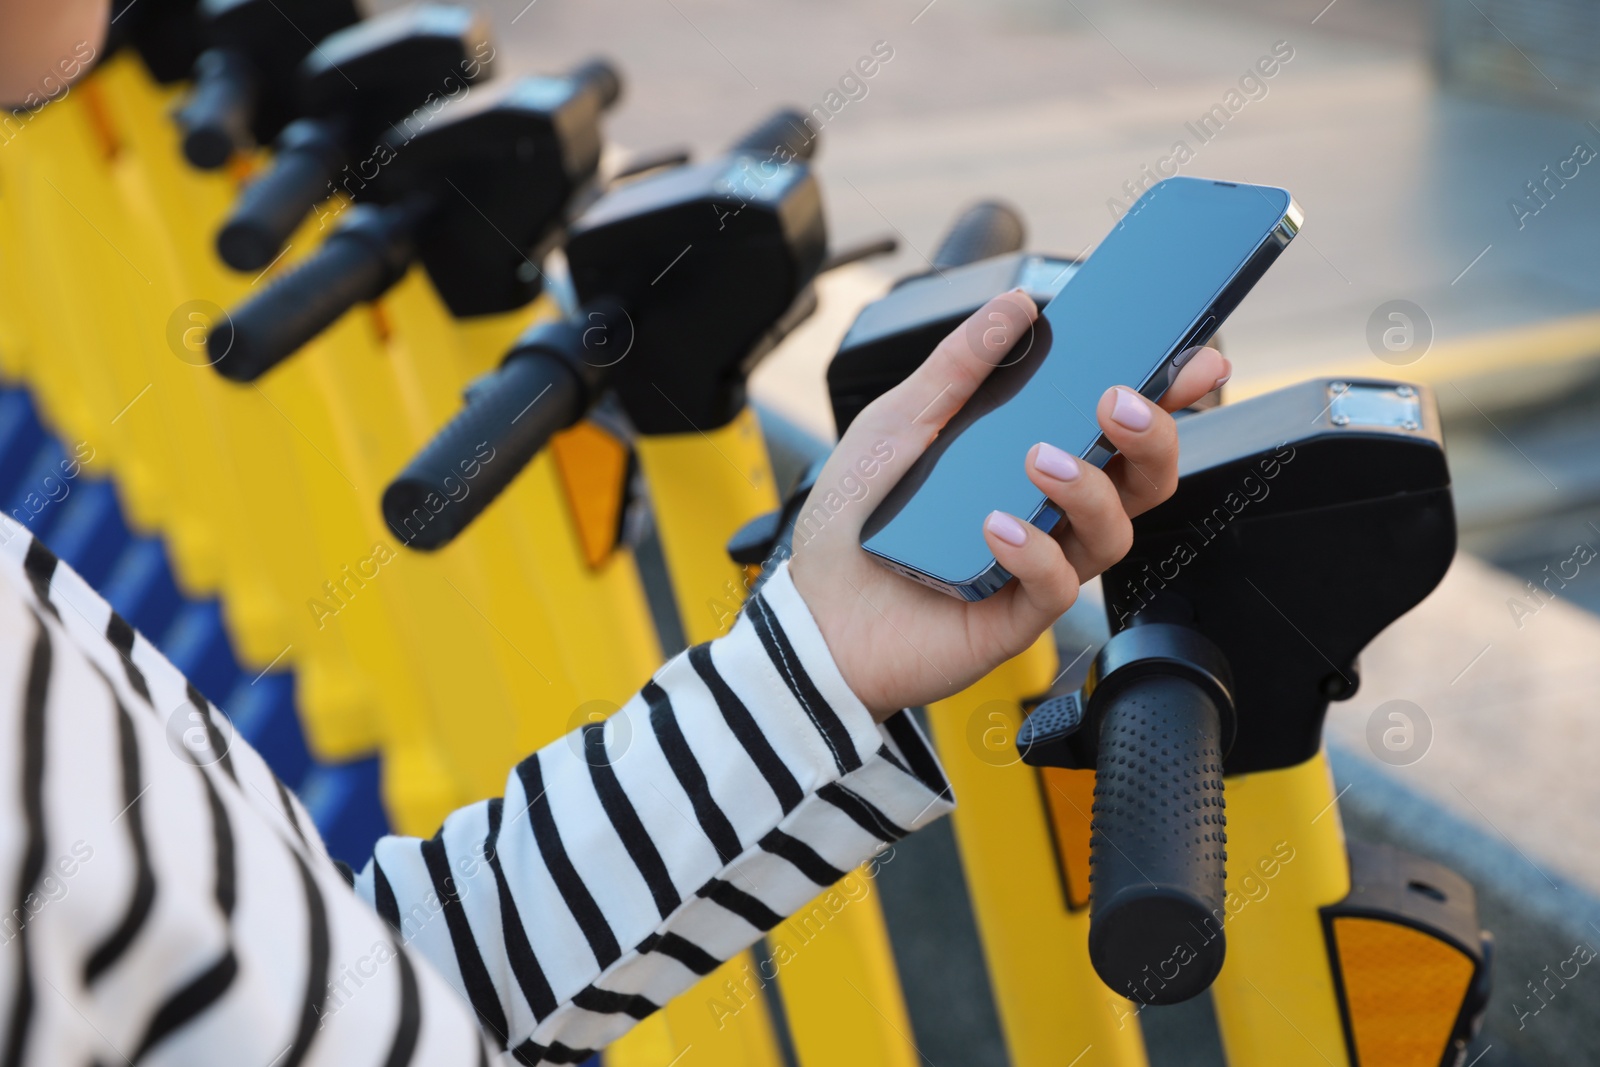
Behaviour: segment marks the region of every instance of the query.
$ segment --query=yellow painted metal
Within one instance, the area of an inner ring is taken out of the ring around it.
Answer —
[[[1058,668],[1052,634],[1046,633],[1033,647],[963,692],[929,707],[927,718],[958,801],[952,819],[1011,1064],[1026,1067],[1075,1063],[1082,1067],[1142,1067],[1146,1058],[1135,1005],[1105,987],[1089,963],[1087,948],[1088,912],[1069,909],[1043,790],[1050,790],[1050,803],[1082,806],[1068,782],[1040,776],[1020,763],[1011,742],[1022,719],[1021,695],[1045,692]]]
[[[653,513],[687,640],[693,645],[726,634],[743,602],[748,589],[745,570],[727,556],[726,541],[749,519],[777,507],[777,492],[755,411],[747,408],[727,425],[707,433],[643,436],[634,443],[651,497]]]
[[[483,648],[495,662],[489,669],[507,680],[507,694],[476,714],[482,721],[464,722],[460,701],[437,701],[433,741],[470,792],[486,796],[498,791],[512,762],[572,728],[574,713],[596,701],[622,703],[659,663],[661,654],[633,559],[628,552],[613,553],[596,568],[588,564],[575,522],[549,456],[541,456],[451,545],[435,553],[406,552],[401,565],[432,585],[440,617],[423,620],[443,648],[451,641],[449,618],[470,614],[489,633]],[[382,485],[457,410],[465,382],[490,368],[531,317],[555,314],[554,303],[544,298],[529,312],[479,321],[462,330],[448,315],[421,271],[415,271],[382,302],[394,335],[387,352],[397,394],[383,401],[384,411],[357,411],[351,416],[358,426],[380,419],[408,430],[382,469]]]
[[[1223,1042],[1230,1067],[1310,1063],[1348,1067],[1339,1007],[1319,910],[1349,894],[1349,864],[1330,771],[1324,754],[1294,767],[1226,779],[1228,830],[1228,891],[1225,903],[1226,960],[1212,991]]]
[[[774,1036],[774,1020],[757,986],[750,978],[750,953],[744,953],[732,959],[604,1050],[604,1067],[674,1067],[691,1063],[735,1067],[780,1067],[783,1061]]]
[[[135,526],[148,529],[164,509],[165,488],[159,480],[160,428],[150,420],[131,417],[128,405],[141,398],[151,380],[136,318],[152,284],[131,258],[115,255],[118,249],[133,246],[126,220],[115,210],[111,168],[115,150],[93,120],[89,93],[78,93],[70,108],[42,110],[26,132],[30,139],[10,147],[24,167],[15,172],[18,208],[28,201],[44,210],[26,210],[18,221],[18,253],[28,256],[23,268],[38,299],[34,312],[44,317],[36,357],[56,364],[48,372],[58,385],[54,405],[79,442],[88,447],[117,478],[126,511]],[[73,303],[85,293],[100,294],[101,302],[92,315]],[[94,358],[96,352],[125,351],[127,358],[107,361]]]
[[[685,634],[692,645],[726,633],[747,593],[747,572],[727,557],[726,541],[744,522],[778,505],[770,464],[754,412],[747,409],[727,426],[705,433],[642,437],[636,444]],[[828,892],[801,913],[820,907],[830,916],[781,967],[780,991],[801,1064],[867,1063],[889,1067],[912,1067],[918,1060],[879,902],[870,892],[836,910],[828,907]],[[732,1051],[729,1033],[747,1033],[746,1044],[770,1045],[769,1030],[755,1017],[728,1014],[729,996],[752,983],[750,953],[736,958],[665,1009],[674,1039],[694,1038],[697,1062],[705,1047],[716,1047],[719,1064],[776,1063],[776,1050],[748,1048],[743,1055],[760,1054],[760,1059],[723,1058],[722,1048]],[[870,877],[862,868],[848,876],[870,887]],[[786,937],[781,926],[772,937]]]
[[[384,749],[386,799],[398,828],[428,833],[448,809],[499,790],[510,763],[566,729],[573,710],[590,699],[622,700],[659,662],[660,654],[631,556],[619,552],[590,567],[549,463],[537,463],[456,546],[430,556],[405,551],[381,522],[376,499],[387,480],[457,406],[462,385],[493,363],[532,316],[552,313],[548,301],[521,313],[457,324],[416,270],[379,305],[356,310],[254,387],[228,384],[206,366],[200,342],[216,314],[271,278],[240,277],[219,267],[210,236],[236,192],[237,175],[201,175],[182,164],[169,119],[170,93],[151,84],[136,61],[120,56],[34,121],[46,124],[27,133],[38,150],[2,158],[6,225],[22,231],[12,247],[35,247],[54,234],[55,273],[36,287],[43,296],[78,301],[91,292],[108,314],[48,303],[23,328],[22,358],[56,426],[127,437],[131,426],[148,439],[101,448],[128,493],[124,466],[147,459],[171,494],[133,510],[168,537],[180,580],[190,593],[221,594],[243,659],[257,668],[272,662],[298,668],[308,739],[324,759]],[[325,231],[316,218],[295,235],[276,272],[312,252]],[[26,358],[65,323],[78,332],[50,359]],[[117,423],[114,416],[141,375],[151,388]],[[180,309],[189,300],[208,300],[213,308]],[[48,204],[52,184],[65,195]]]
[[[1453,945],[1409,926],[1368,917],[1340,916],[1331,923],[1357,1057],[1362,1067],[1436,1067],[1442,1060],[1475,973],[1475,962]]]
[[[774,963],[780,965],[780,987],[799,1063],[812,1066],[848,1061],[847,1048],[858,1049],[858,1062],[895,1067],[913,1067],[921,1061],[910,1035],[912,1031],[881,908],[865,867],[849,873],[839,887],[824,893],[769,934]]]
[[[223,550],[223,598],[242,657],[260,667],[271,661],[299,668],[308,737],[319,756],[337,758],[372,749],[396,723],[417,719],[421,699],[444,688],[444,667],[431,688],[417,683],[418,646],[400,637],[407,612],[378,609],[397,592],[397,582],[376,577],[394,556],[358,483],[377,484],[358,448],[340,447],[336,436],[350,424],[327,405],[318,363],[337,365],[373,348],[356,313],[259,386],[241,388],[224,382],[207,366],[198,346],[215,308],[188,311],[180,320],[180,334],[196,341],[160,361],[169,378],[152,390],[151,416],[192,436],[186,455],[215,458],[216,469],[188,474],[181,483],[191,490],[189,513],[203,516]],[[168,294],[142,332],[149,339],[163,338],[162,310],[198,293],[217,305],[233,303],[247,292],[252,282],[219,269],[209,237],[236,190],[232,180],[197,174],[181,164],[161,97],[133,62],[118,59],[85,85],[87,97],[100,92],[124,146],[117,163],[130,218],[145,228],[137,247],[150,250]],[[237,607],[250,601],[251,578],[280,595],[275,612],[287,625],[276,634],[257,625],[264,615]],[[416,772],[406,778],[443,807],[459,794]],[[181,579],[186,558],[180,508],[169,533]],[[119,349],[96,351],[96,360],[115,362]],[[302,253],[315,241],[296,235]]]
[[[295,665],[301,672],[301,700],[309,721],[330,724],[329,729],[307,731],[315,744],[330,739],[345,752],[376,743],[380,729],[373,716],[384,696],[376,682],[384,676],[356,663],[343,628],[329,627],[310,604],[342,571],[370,555],[372,546],[344,536],[332,505],[350,488],[342,457],[326,455],[307,434],[304,405],[285,404],[296,389],[305,389],[304,372],[288,371],[273,395],[256,386],[242,388],[222,380],[190,346],[167,352],[184,380],[143,413],[136,406],[127,417],[160,418],[192,429],[216,456],[215,480],[190,484],[190,514],[204,514],[213,525],[221,558],[220,592],[236,649],[248,668]],[[116,162],[136,199],[124,199],[123,211],[135,229],[135,244],[149,259],[154,292],[142,329],[148,340],[167,344],[172,320],[207,319],[245,298],[254,280],[223,269],[211,246],[212,234],[238,190],[230,176],[197,172],[183,162],[164,99],[131,56],[109,62],[84,88],[98,94],[123,146]],[[181,579],[185,574],[184,544],[174,540],[174,567]],[[96,354],[99,360],[115,360],[119,351]]]

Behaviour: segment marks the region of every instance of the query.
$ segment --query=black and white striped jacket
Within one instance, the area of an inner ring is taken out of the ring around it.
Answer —
[[[70,569],[8,519],[0,518],[0,890],[0,1064],[363,1064],[578,1063],[760,936],[882,846],[950,809],[949,791],[935,758],[907,715],[877,726],[844,683],[785,566],[753,597],[730,635],[674,658],[619,713],[532,754],[508,775],[505,796],[457,810],[432,839],[384,838],[352,889],[324,850],[306,813],[243,740],[230,743],[226,719]]]

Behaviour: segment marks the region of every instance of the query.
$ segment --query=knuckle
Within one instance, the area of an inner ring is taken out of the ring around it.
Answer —
[[[1107,565],[1117,562],[1126,556],[1133,546],[1134,540],[1134,534],[1131,520],[1123,513],[1121,521],[1116,524],[1108,537],[1105,551],[1108,556]]]
[[[1123,559],[1133,547],[1133,536],[1131,522],[1125,521],[1113,529],[1109,530],[1089,548],[1089,573],[1100,574]]]
[[[1064,613],[1072,607],[1077,597],[1080,583],[1076,571],[1068,564],[1064,564],[1058,583],[1054,590],[1052,608],[1058,614]]]
[[[1159,476],[1155,479],[1157,496],[1156,503],[1162,502],[1168,499],[1175,493],[1179,481],[1175,463],[1162,464]]]

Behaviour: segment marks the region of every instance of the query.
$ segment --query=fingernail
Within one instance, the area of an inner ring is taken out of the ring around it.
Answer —
[[[986,529],[1003,541],[1013,546],[1019,547],[1026,543],[1026,531],[1017,519],[1001,511],[995,511],[990,513],[985,522]]]
[[[1230,370],[1230,372],[1217,378],[1213,386],[1213,390],[1219,388],[1229,381],[1232,375]]]
[[[1012,294],[1021,296],[1029,309],[1033,309],[1030,313],[1037,310],[1037,304],[1025,288],[1019,286],[1011,290],[1009,295]]]
[[[1152,416],[1148,403],[1130,390],[1118,386],[1112,416],[1113,420],[1126,428],[1136,431],[1146,430],[1151,424]]]
[[[1048,476],[1064,481],[1070,481],[1079,477],[1080,469],[1077,459],[1063,450],[1048,443],[1040,442],[1034,461],[1035,468]]]

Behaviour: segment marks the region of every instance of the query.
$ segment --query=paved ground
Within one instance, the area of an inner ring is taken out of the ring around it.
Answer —
[[[635,148],[682,142],[707,152],[775,106],[822,104],[854,61],[880,43],[894,55],[825,126],[820,164],[833,231],[841,243],[893,230],[907,246],[890,269],[918,268],[952,213],[969,198],[1003,195],[1024,209],[1038,248],[1079,252],[1100,239],[1112,221],[1107,204],[1184,141],[1194,155],[1183,172],[1283,184],[1303,203],[1308,222],[1301,237],[1225,330],[1247,389],[1338,361],[1372,373],[1393,372],[1368,352],[1365,324],[1377,305],[1398,297],[1420,304],[1432,321],[1436,347],[1416,373],[1443,374],[1463,339],[1592,312],[1600,293],[1600,252],[1588,238],[1600,214],[1600,182],[1582,169],[1538,215],[1517,220],[1507,203],[1568,156],[1577,140],[1600,141],[1584,115],[1526,111],[1437,91],[1428,61],[1426,4],[1338,1],[1321,14],[1325,0],[1279,4],[932,0],[739,4],[718,0],[647,0],[633,3],[502,0],[497,9],[513,56],[539,69],[558,69],[596,51],[614,57],[629,78],[629,93],[610,126],[615,138]],[[1207,142],[1192,127],[1275,47],[1287,59]]]

